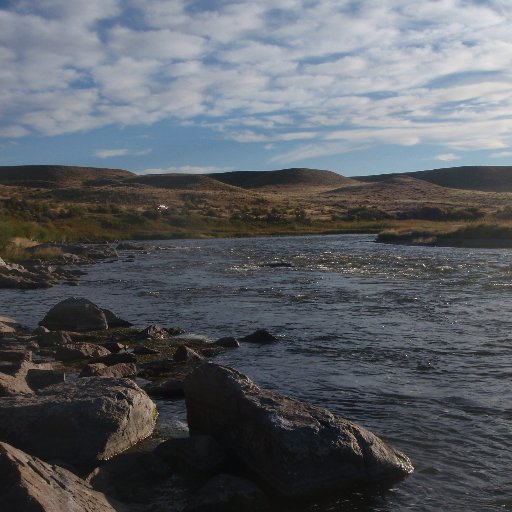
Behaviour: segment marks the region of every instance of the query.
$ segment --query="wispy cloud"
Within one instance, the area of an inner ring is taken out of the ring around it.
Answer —
[[[492,153],[490,155],[491,158],[512,158],[512,151],[504,151],[500,152]]]
[[[452,153],[447,153],[449,154],[441,154],[436,156],[435,158],[440,161],[447,162],[454,161],[460,159],[460,157]]]
[[[104,149],[96,151],[94,154],[96,157],[106,159],[104,158],[109,158],[125,156],[144,156],[149,154],[153,151],[150,149],[138,150],[134,150],[123,148],[125,149]]]
[[[375,143],[414,145],[424,143],[442,145],[449,151],[509,148],[512,144],[511,80],[512,40],[512,4],[501,0],[425,0],[419,4],[408,0],[343,2],[332,0],[293,0],[229,1],[213,0],[206,5],[190,0],[161,1],[111,0],[14,0],[0,9],[0,57],[2,64],[0,95],[0,138],[21,138],[32,133],[47,136],[86,131],[105,126],[147,125],[168,119],[177,124],[215,127],[227,140],[268,145],[283,143],[275,160],[339,153]],[[124,149],[105,149],[95,153],[100,159],[138,154]]]

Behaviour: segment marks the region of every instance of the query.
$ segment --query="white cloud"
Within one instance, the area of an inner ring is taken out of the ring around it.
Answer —
[[[447,153],[449,154],[440,154],[435,157],[437,161],[438,160],[446,162],[453,161],[460,159],[460,157],[452,153]]]
[[[74,0],[15,0],[0,10],[0,138],[15,138],[34,133],[49,136],[95,129],[100,126],[149,124],[164,120],[216,128],[227,139],[265,144],[280,153],[275,159],[299,159],[348,151],[378,143],[406,145],[433,143],[445,146],[447,156],[453,151],[509,148],[512,144],[512,95],[510,63],[512,59],[511,3],[504,0],[426,0],[420,3],[407,0],[343,2],[335,0],[283,0],[194,2],[190,0]]]
[[[109,158],[123,156],[144,156],[149,154],[153,151],[150,149],[139,150],[123,149],[104,149],[100,150],[97,150],[94,154],[96,157],[106,159],[104,158]]]

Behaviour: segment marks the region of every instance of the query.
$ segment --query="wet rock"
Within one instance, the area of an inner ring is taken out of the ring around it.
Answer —
[[[263,492],[251,481],[227,474],[221,474],[213,478],[202,488],[198,492],[186,507],[183,512],[263,512],[268,509],[268,502]]]
[[[122,320],[109,310],[102,309],[87,299],[75,297],[71,297],[58,303],[50,310],[39,324],[53,330],[75,330],[79,331],[98,330],[108,329],[110,327],[122,327],[132,325],[128,322]]]
[[[186,332],[185,329],[178,327],[168,327],[170,328],[166,328],[168,335],[172,337],[181,335],[185,333]]]
[[[172,359],[176,362],[180,362],[192,360],[202,360],[203,358],[201,355],[192,349],[184,345],[180,345],[177,349]]]
[[[284,261],[271,261],[273,262],[268,262],[263,264],[262,266],[264,267],[277,268],[293,268],[294,266],[292,263]]]
[[[137,373],[137,368],[135,364],[131,363],[120,363],[110,366],[108,366],[102,363],[93,363],[85,366],[78,377],[90,377],[94,376],[103,377],[113,377],[117,378],[126,377],[134,377]]]
[[[160,352],[158,350],[142,345],[138,345],[133,347],[133,353],[137,355],[152,355],[157,354]]]
[[[185,392],[189,427],[192,435],[210,434],[225,448],[234,454],[278,493],[288,497],[300,498],[338,491],[344,487],[356,484],[390,481],[404,476],[413,471],[410,460],[403,454],[390,446],[367,430],[322,408],[307,404],[260,388],[244,375],[232,369],[208,363],[197,368],[185,381]]]
[[[163,442],[156,447],[155,453],[169,464],[174,470],[179,471],[185,468],[194,471],[206,473],[215,473],[221,471],[228,461],[228,456],[224,450],[213,437],[205,435],[199,435],[183,438],[173,438]]]
[[[0,337],[6,334],[11,334],[16,332],[16,330],[14,326],[8,324],[1,321],[0,322]]]
[[[168,331],[162,327],[156,324],[152,324],[144,329],[137,333],[137,338],[142,339],[160,339],[168,337]]]
[[[99,345],[91,343],[73,343],[71,344],[58,346],[55,355],[55,359],[61,361],[71,361],[75,360],[96,358],[110,355],[110,352],[105,348]]]
[[[110,504],[105,495],[92,489],[89,485],[68,470],[55,465],[51,465],[16,448],[6,443],[0,442],[0,473],[2,477],[0,482],[1,508],[6,512],[62,512],[66,511],[111,512],[116,511]]]
[[[49,347],[67,345],[74,343],[69,333],[65,331],[47,331],[49,332],[42,333],[38,335],[38,342],[41,347]]]
[[[215,341],[215,345],[226,348],[238,348],[240,345],[239,341],[234,337],[227,336],[219,339]]]
[[[26,378],[27,383],[31,389],[35,391],[55,384],[59,384],[65,382],[65,372],[60,370],[46,369],[34,368],[30,368],[27,373]]]
[[[33,334],[38,336],[50,332],[50,330],[43,326],[38,326],[35,330],[34,328]]]
[[[110,353],[110,354],[95,358],[90,363],[102,363],[108,366],[115,365],[121,363],[137,363],[137,357],[131,353],[125,352],[120,352],[118,353]]]
[[[47,268],[42,268],[37,271],[32,271],[19,264],[9,263],[0,258],[0,288],[28,289],[45,288],[51,287],[59,281],[49,272]]]
[[[116,250],[132,250],[143,251],[147,249],[144,246],[128,242],[121,242],[116,246]]]
[[[0,398],[0,439],[45,460],[59,460],[74,464],[86,464],[101,460],[105,460],[123,451],[152,433],[156,415],[156,407],[147,395],[132,380],[91,377],[48,387],[32,395]]]
[[[278,341],[278,338],[273,335],[265,329],[257,329],[255,332],[239,339],[240,342],[252,343],[263,344],[270,344]]]

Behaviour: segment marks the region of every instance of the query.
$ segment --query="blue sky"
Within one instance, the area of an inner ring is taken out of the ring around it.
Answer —
[[[124,168],[137,172],[211,172],[229,170],[266,170],[290,167],[326,168],[348,175],[409,171],[462,165],[512,165],[512,2],[508,0],[366,0],[354,1],[332,0],[194,0],[0,0],[0,165],[55,164]]]

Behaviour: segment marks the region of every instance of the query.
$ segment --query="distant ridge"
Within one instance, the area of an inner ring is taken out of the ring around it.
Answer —
[[[331,171],[303,168],[290,168],[286,169],[269,171],[238,171],[208,174],[209,177],[224,183],[246,189],[252,189],[268,187],[276,187],[291,186],[298,187],[302,186],[313,187],[340,187],[355,182],[351,179]]]
[[[97,180],[122,180],[134,175],[126,170],[115,169],[71,166],[49,165],[27,165],[25,166],[0,166],[0,184],[43,188],[68,187],[86,185]]]
[[[232,191],[234,187],[214,179],[208,175],[202,174],[192,174],[168,173],[166,174],[154,174],[135,176],[131,177],[126,180],[127,183],[135,183],[158,188],[169,189],[196,190],[207,190],[222,191],[220,190]]]
[[[355,177],[356,180],[368,182],[384,182],[400,176],[408,176],[434,184],[439,186],[458,189],[501,192],[508,192],[512,191],[512,166],[459,166],[461,167],[444,168],[413,172],[384,174],[376,175]]]

